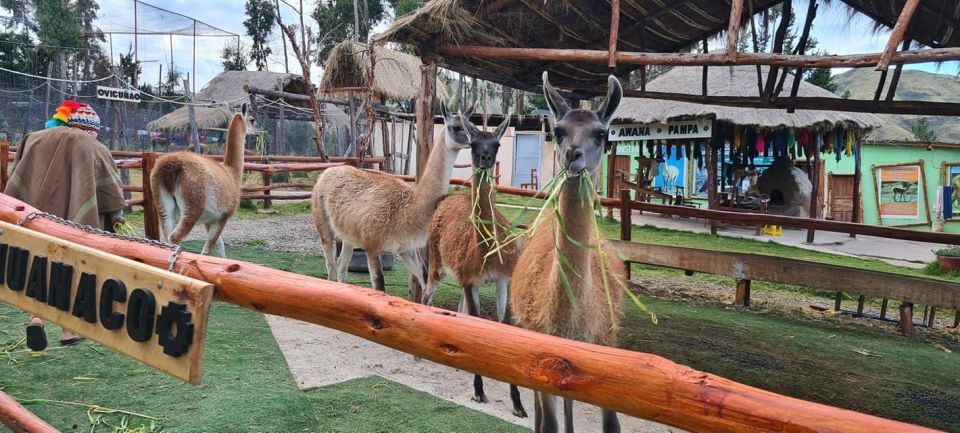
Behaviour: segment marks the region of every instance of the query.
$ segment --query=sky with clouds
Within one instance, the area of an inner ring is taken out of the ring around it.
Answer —
[[[850,54],[882,51],[889,34],[888,30],[874,32],[871,21],[863,15],[848,16],[846,9],[839,1],[826,6],[822,3],[811,34],[819,40],[819,48],[833,54]],[[242,23],[245,18],[244,0],[154,0],[149,4],[191,17],[223,30],[241,35],[241,45],[250,46]],[[138,41],[139,58],[143,64],[143,81],[152,82],[158,79],[160,64],[167,70],[172,59],[178,70],[185,72],[193,72],[193,38],[188,36],[141,35]],[[236,43],[236,38],[214,37],[198,37],[196,45],[196,64],[197,90],[223,69],[220,64],[220,53],[225,43]],[[98,25],[105,30],[132,30],[134,13],[132,0],[99,0],[100,7]],[[169,14],[160,13],[142,5],[138,9],[138,26],[140,31],[165,31],[175,27],[188,33],[192,30],[191,21]],[[268,66],[271,71],[284,71],[283,49],[279,31],[271,35],[272,54]],[[132,36],[114,34],[112,41],[114,56],[127,51],[133,44]],[[281,3],[281,11],[284,22],[294,22],[298,17],[293,8]],[[806,11],[806,0],[795,2],[796,23],[803,23]],[[909,69],[921,69],[933,72],[938,72],[936,65],[908,65]],[[300,73],[300,66],[290,53],[289,60],[290,72]],[[309,12],[314,8],[315,0],[303,0],[304,8]],[[939,72],[952,74],[956,66],[940,66]],[[298,8],[301,0],[286,0]],[[318,75],[318,68],[314,68],[313,74]],[[313,21],[308,16],[307,24]],[[834,70],[838,74],[844,70]]]

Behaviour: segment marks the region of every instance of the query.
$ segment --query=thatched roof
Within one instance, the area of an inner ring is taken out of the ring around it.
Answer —
[[[147,129],[152,130],[166,130],[177,133],[189,130],[189,120],[187,107],[181,107],[147,124]],[[195,107],[195,116],[198,129],[214,128],[221,127],[227,124],[233,114],[232,111],[223,107]]]
[[[243,89],[244,85],[265,89],[284,91],[289,93],[306,94],[306,88],[301,76],[293,74],[263,71],[225,71],[216,76],[197,93],[194,99],[197,104],[210,103],[209,107],[197,106],[195,111],[198,128],[224,127],[229,120],[233,109],[237,109],[244,103],[249,101],[248,95]],[[167,130],[175,132],[182,132],[189,129],[188,112],[187,106],[183,106],[147,124],[147,130]],[[307,108],[306,102],[294,104]],[[261,96],[260,101],[266,101]]]
[[[374,45],[376,64],[373,87],[377,98],[400,100],[409,100],[418,96],[420,85],[420,70],[422,63],[419,57],[389,49],[378,45]],[[367,45],[348,41],[339,44],[332,50],[326,62],[323,76],[320,85],[321,92],[336,98],[345,98],[348,89],[354,90],[368,87],[367,74],[370,64],[369,49]],[[443,83],[438,81],[437,86],[437,97],[445,99],[448,93]]]
[[[639,98],[625,98],[614,116],[615,121],[629,121],[643,123],[658,122],[699,117],[709,117],[736,124],[771,128],[782,127],[827,129],[837,125],[867,130],[883,126],[882,120],[873,114],[816,110],[797,110],[794,114],[782,109],[762,109],[698,104],[685,102]],[[732,67],[708,67],[708,96],[756,96],[758,91],[756,67],[743,65]],[[702,67],[688,67],[674,68],[648,83],[645,89],[654,92],[701,94]],[[832,92],[801,80],[797,95],[803,97],[837,97]],[[788,74],[782,95],[789,96],[793,75]],[[765,78],[767,66],[761,69]]]
[[[611,0],[552,0],[546,1],[432,0],[412,14],[397,19],[377,40],[395,42],[415,47],[433,47],[439,44],[515,47],[608,50]],[[618,49],[622,51],[665,53],[687,51],[704,39],[725,31],[728,25],[732,0],[633,0],[620,3],[620,23]],[[509,59],[483,59],[458,56],[439,56],[438,62],[440,66],[471,76],[521,89],[536,91],[541,83],[540,76],[544,70],[550,71],[551,83],[559,87],[585,89],[605,87],[607,74],[611,73],[604,63],[541,62]],[[960,25],[956,0],[924,0],[909,29],[908,36],[919,43],[930,46],[960,46]],[[891,27],[901,13],[903,0],[843,0],[843,4],[876,20],[878,25]],[[784,0],[753,0],[754,12],[759,13]],[[640,65],[620,65],[611,72],[622,77]]]

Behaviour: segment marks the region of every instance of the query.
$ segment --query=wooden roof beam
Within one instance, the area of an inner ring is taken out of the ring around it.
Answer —
[[[612,69],[616,67],[616,59],[617,45],[619,32],[620,10],[620,4],[619,0],[611,0],[611,17],[609,43],[609,54],[608,67]]]
[[[728,28],[726,54],[727,60],[732,62],[736,60],[738,48],[739,37],[741,25],[740,24],[743,12],[743,0],[733,0],[731,6],[731,11]]]
[[[904,7],[894,27],[890,37],[887,42],[885,49],[875,69],[881,71],[887,70],[898,47],[903,39],[912,18],[919,5],[920,0],[906,0]]]

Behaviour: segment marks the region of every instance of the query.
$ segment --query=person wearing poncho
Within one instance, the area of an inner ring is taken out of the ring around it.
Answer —
[[[45,130],[33,132],[25,136],[17,152],[12,173],[4,193],[27,203],[39,210],[82,224],[110,230],[115,219],[119,219],[125,205],[119,172],[108,149],[96,140],[100,127],[99,116],[90,106],[66,100],[57,110],[54,118],[47,122]],[[42,319],[32,316],[27,329],[27,346],[34,350],[43,350],[47,345]],[[74,345],[82,341],[82,337],[65,330],[60,339],[61,345]]]

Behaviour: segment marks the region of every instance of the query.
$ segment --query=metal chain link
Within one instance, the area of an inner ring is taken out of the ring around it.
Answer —
[[[138,237],[122,235],[110,232],[86,225],[77,223],[43,211],[36,211],[30,213],[16,224],[22,227],[39,216],[67,226],[78,229],[85,232],[99,235],[111,238],[139,243],[171,250],[173,251],[168,262],[168,271],[173,272],[175,264],[182,250],[181,246],[160,241]]]

